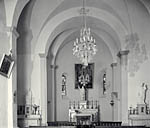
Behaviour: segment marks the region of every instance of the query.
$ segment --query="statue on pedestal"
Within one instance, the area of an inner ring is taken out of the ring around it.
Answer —
[[[81,102],[82,101],[83,101],[87,100],[86,95],[86,85],[88,84],[89,80],[89,76],[87,73],[84,77],[83,73],[80,77],[79,75],[79,81],[80,85],[78,87],[80,91]]]
[[[142,82],[141,91],[139,94],[140,99],[140,103],[145,104],[147,104],[146,99],[147,101],[147,94],[148,88],[147,84],[143,83]]]
[[[64,73],[62,75],[62,95],[66,95],[67,91],[66,93],[66,82],[67,76],[66,75],[68,74]]]
[[[81,101],[85,101],[86,99],[85,86],[86,85],[82,85],[80,88],[79,86],[80,94]]]

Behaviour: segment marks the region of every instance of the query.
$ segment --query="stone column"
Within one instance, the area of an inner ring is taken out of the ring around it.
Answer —
[[[112,102],[113,100],[114,104],[112,107],[112,121],[118,121],[118,115],[117,117],[118,113],[118,102],[117,101],[118,97],[117,86],[117,81],[116,83],[117,79],[116,81],[117,74],[116,70],[117,66],[117,63],[113,63],[111,64],[112,72],[112,95],[111,93],[112,97]]]
[[[40,58],[40,68],[41,82],[41,97],[40,95],[41,99],[41,107],[40,105],[41,109],[42,124],[42,126],[47,126],[47,59],[45,54],[39,54]]]
[[[15,27],[6,27],[7,34],[9,39],[10,45],[9,47],[12,54],[12,59],[14,60],[14,64],[12,72],[9,79],[8,80],[8,127],[18,128],[17,127],[17,47],[16,49],[17,45],[17,41],[16,41],[19,36],[18,32],[17,32]]]
[[[129,50],[124,50],[126,51],[120,51],[118,54],[119,59],[120,57],[120,64],[121,76],[120,95],[120,112],[121,120],[123,125],[128,125],[128,74],[127,70],[128,64],[128,56]]]
[[[59,67],[55,65],[51,65],[52,77],[52,121],[57,121],[57,103],[56,90],[57,86],[56,88],[56,69]]]

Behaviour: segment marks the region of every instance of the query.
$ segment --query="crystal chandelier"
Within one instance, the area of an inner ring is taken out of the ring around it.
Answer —
[[[80,37],[75,39],[77,40],[74,41],[73,51],[73,55],[74,55],[80,59],[83,64],[83,65],[88,66],[88,64],[91,60],[92,58],[96,53],[97,52],[95,40],[93,36],[91,34],[90,28],[87,28],[86,21],[86,13],[87,13],[84,6],[84,0],[83,1],[83,8],[81,9],[83,16],[84,25],[82,29],[80,31]]]

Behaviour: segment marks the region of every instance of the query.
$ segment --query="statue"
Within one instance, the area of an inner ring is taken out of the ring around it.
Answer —
[[[141,89],[141,93],[139,93],[140,99],[140,103],[147,104],[146,99],[147,99],[147,95],[148,87],[145,83],[142,83]]]
[[[78,86],[78,87],[80,91],[80,95],[81,101],[85,101],[86,99],[85,86],[85,85],[80,86],[82,87]]]
[[[88,84],[89,80],[89,76],[87,73],[84,77],[83,73],[80,77],[79,75],[79,81],[80,85],[78,87],[80,91],[81,102],[82,101],[88,100],[86,98],[86,85]]]
[[[107,93],[106,92],[106,73],[104,73],[103,78],[103,94]]]
[[[143,88],[144,88],[144,103],[147,104],[146,102],[147,96],[148,86],[145,84]]]
[[[35,115],[39,114],[39,109],[38,111],[39,107],[39,106],[35,104],[31,107],[33,107],[33,114]]]
[[[62,76],[62,95],[66,95],[66,81],[67,77],[65,73],[63,73]]]

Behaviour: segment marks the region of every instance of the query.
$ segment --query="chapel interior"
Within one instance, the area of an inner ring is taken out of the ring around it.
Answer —
[[[51,128],[55,127],[62,128],[107,128],[150,127],[150,61],[150,0],[0,0],[0,128]]]

